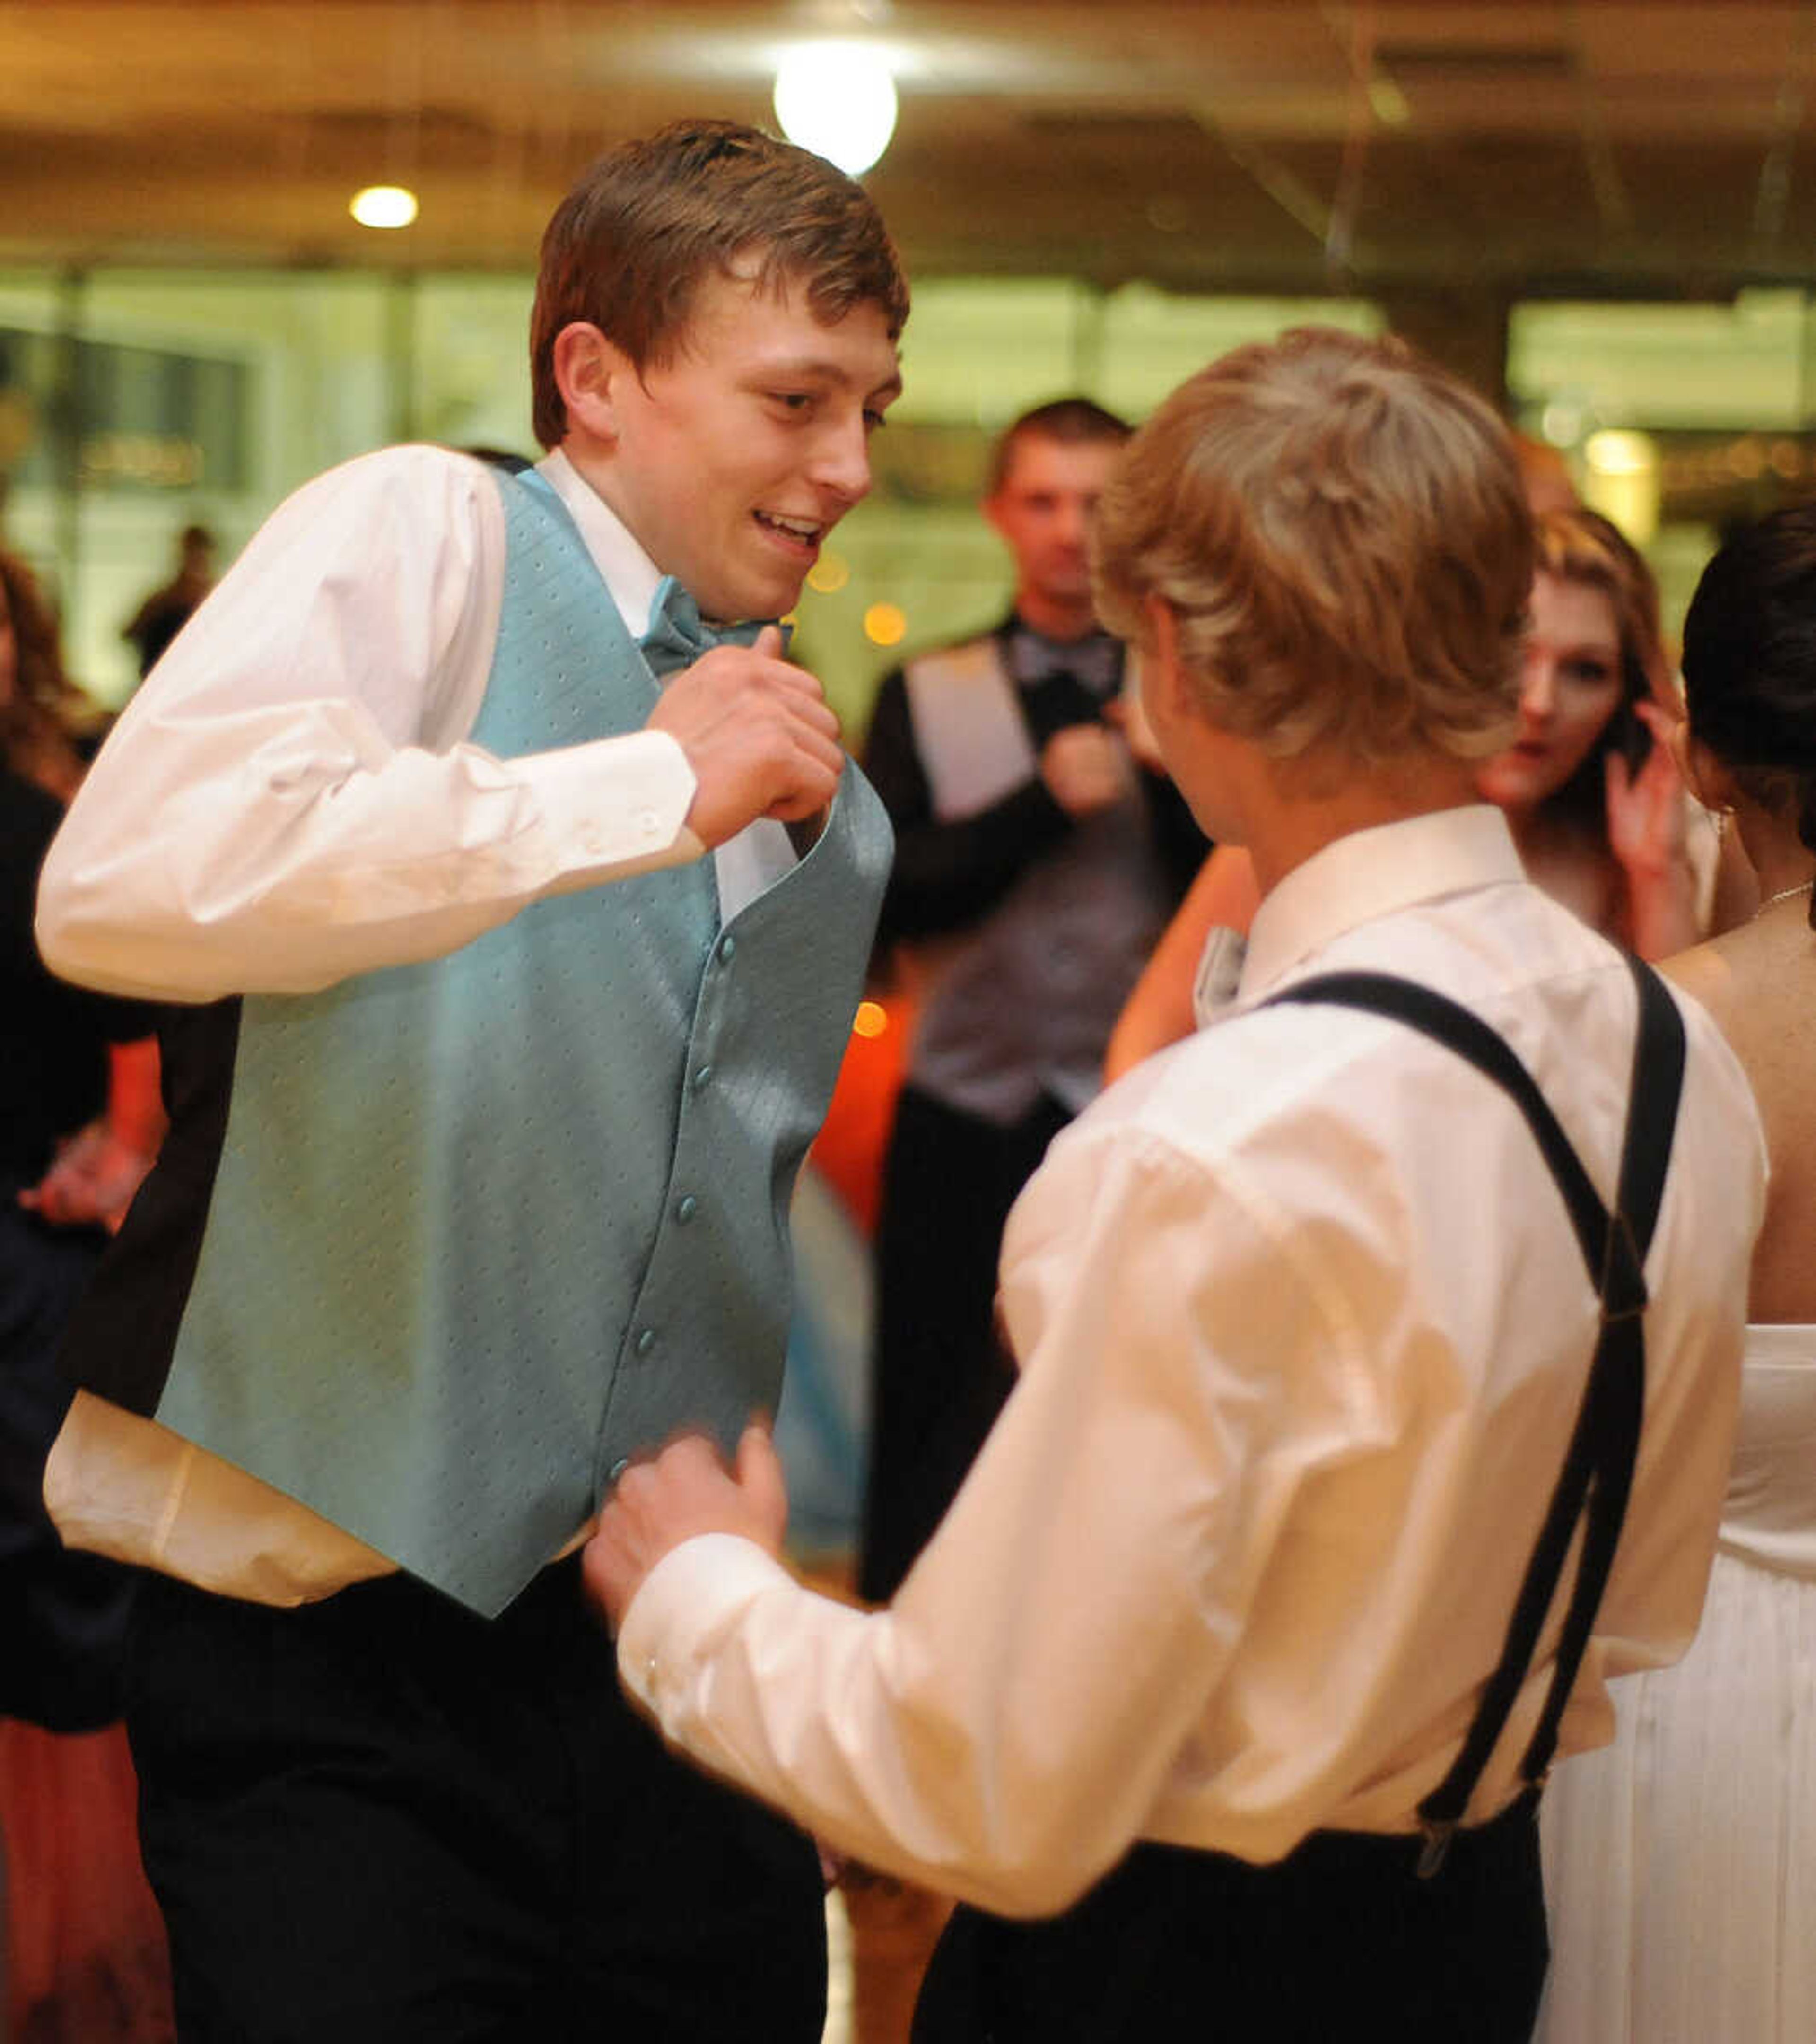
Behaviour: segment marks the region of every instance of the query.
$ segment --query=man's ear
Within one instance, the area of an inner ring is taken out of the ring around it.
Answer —
[[[1198,682],[1183,662],[1178,614],[1163,597],[1150,590],[1143,598],[1140,674],[1141,697],[1166,769],[1208,836],[1216,841],[1251,845],[1254,790],[1266,781],[1270,770],[1253,742],[1228,732],[1214,720]]]
[[[593,323],[575,321],[562,328],[555,338],[551,354],[553,373],[571,428],[577,428],[596,440],[614,443],[619,432],[617,401],[622,378],[636,374],[627,357]]]
[[[1141,682],[1145,705],[1151,722],[1172,724],[1182,710],[1191,709],[1191,690],[1180,665],[1178,624],[1173,609],[1157,592],[1148,591],[1142,601],[1146,629],[1141,664]]]

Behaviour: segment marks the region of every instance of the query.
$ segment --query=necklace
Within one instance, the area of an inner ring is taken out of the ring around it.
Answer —
[[[1779,891],[1763,899],[1754,912],[1756,917],[1776,904],[1796,896],[1810,893],[1813,887],[1816,887],[1816,878]]]

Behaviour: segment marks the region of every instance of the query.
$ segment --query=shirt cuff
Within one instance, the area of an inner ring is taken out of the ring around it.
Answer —
[[[513,763],[533,790],[553,847],[555,875],[549,891],[558,893],[699,858],[705,847],[685,821],[697,783],[682,746],[668,732],[647,730],[522,757]]]
[[[721,1628],[766,1589],[793,1582],[786,1569],[753,1542],[730,1533],[706,1533],[693,1537],[672,1549],[650,1570],[633,1597],[618,1636],[618,1669],[623,1685],[667,1728],[683,1704],[701,1652]]]

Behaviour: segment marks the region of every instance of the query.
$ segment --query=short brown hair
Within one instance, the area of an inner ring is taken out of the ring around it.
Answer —
[[[1507,741],[1517,705],[1522,637],[1533,567],[1533,529],[1507,430],[1484,401],[1398,340],[1370,341],[1329,328],[1306,328],[1231,352],[1180,386],[1136,436],[1099,503],[1095,538],[1098,613],[1122,636],[1145,639],[1145,598],[1157,594],[1177,617],[1181,660],[1214,721],[1283,759],[1327,744],[1362,763],[1434,749],[1468,759],[1487,755]]]
[[[698,120],[681,121],[612,151],[592,164],[557,208],[544,235],[531,330],[534,432],[544,448],[559,444],[568,423],[553,371],[553,342],[564,327],[577,321],[594,324],[641,369],[670,359],[684,335],[697,284],[708,273],[729,274],[739,256],[756,252],[760,290],[802,280],[813,313],[831,325],[860,303],[875,303],[884,312],[891,340],[898,336],[910,308],[901,263],[874,204],[858,184],[821,158],[739,123]]]
[[[1067,445],[1125,443],[1133,431],[1127,421],[1095,402],[1080,396],[1050,401],[1022,413],[1002,431],[992,447],[984,494],[987,500],[999,494],[1007,480],[1015,451],[1025,439],[1041,439]]]

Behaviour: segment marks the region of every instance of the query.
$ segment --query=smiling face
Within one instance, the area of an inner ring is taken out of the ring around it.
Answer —
[[[1620,636],[1612,599],[1602,590],[1541,571],[1534,578],[1519,701],[1520,735],[1513,747],[1486,763],[1477,782],[1483,797],[1514,811],[1534,808],[1562,788],[1586,758],[1623,698]]]
[[[762,291],[745,277],[713,275],[698,285],[683,341],[668,360],[638,370],[593,327],[569,327],[556,344],[570,425],[564,449],[625,524],[659,569],[679,579],[708,617],[721,622],[776,617],[792,608],[828,532],[870,489],[868,440],[901,385],[884,310],[863,302],[833,325],[821,324],[795,286]]]

